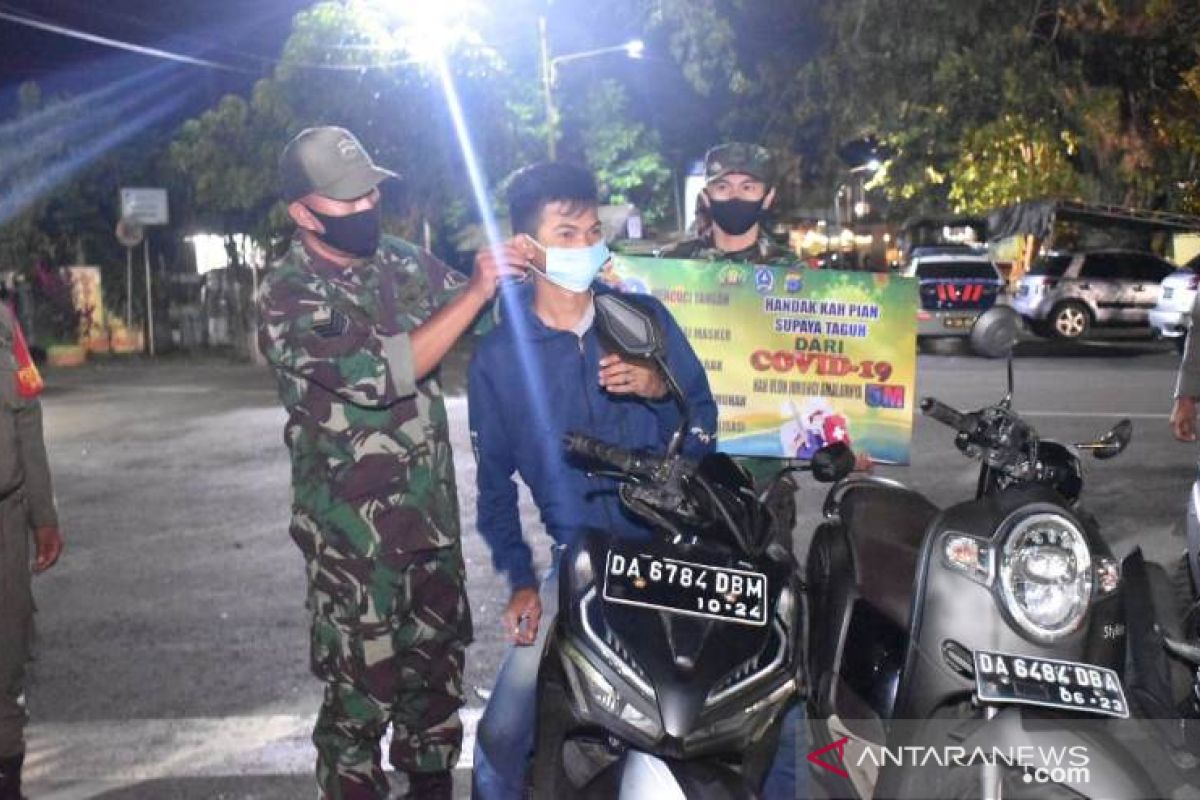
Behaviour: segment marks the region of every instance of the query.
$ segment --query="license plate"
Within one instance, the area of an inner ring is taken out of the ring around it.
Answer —
[[[1129,717],[1128,705],[1117,673],[1110,669],[1087,664],[1021,656],[985,651],[974,651],[977,695],[982,702],[1025,704],[1093,713],[1123,718]]]
[[[974,317],[968,316],[952,316],[943,318],[942,322],[944,327],[950,329],[960,329],[968,327],[974,322]]]
[[[1173,295],[1173,288],[1169,287],[1164,287],[1162,290],[1162,295],[1163,299],[1170,299]]]
[[[766,624],[767,596],[767,580],[765,574],[677,560],[651,554],[610,550],[607,557],[603,597],[606,601],[761,627]]]

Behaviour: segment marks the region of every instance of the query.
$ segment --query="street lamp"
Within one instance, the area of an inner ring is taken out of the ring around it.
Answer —
[[[556,144],[558,133],[558,111],[554,101],[553,93],[557,80],[557,70],[559,65],[616,52],[624,52],[628,58],[641,59],[644,53],[644,42],[638,38],[622,44],[609,46],[552,57],[550,55],[545,17],[540,17],[538,22],[541,59],[541,73],[547,122],[547,145],[549,160],[555,160],[557,152]]]

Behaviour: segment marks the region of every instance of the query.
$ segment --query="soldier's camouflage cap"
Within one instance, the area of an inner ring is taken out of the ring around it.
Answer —
[[[280,160],[280,188],[285,201],[292,202],[311,193],[315,193],[334,200],[349,201],[364,196],[385,179],[397,177],[396,173],[376,165],[355,136],[343,127],[324,126],[304,129],[286,145]]]
[[[738,142],[732,142],[713,147],[705,154],[705,182],[709,183],[731,174],[746,174],[758,179],[769,186],[773,179],[772,159],[769,151],[764,147],[753,144]]]

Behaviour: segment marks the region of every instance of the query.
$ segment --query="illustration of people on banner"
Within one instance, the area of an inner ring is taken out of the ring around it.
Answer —
[[[880,463],[909,463],[915,398],[917,285],[914,280],[891,275],[731,263],[616,256],[604,278],[628,292],[652,294],[669,308],[704,364],[720,411],[719,448],[733,455],[807,459],[824,444],[843,441]]]

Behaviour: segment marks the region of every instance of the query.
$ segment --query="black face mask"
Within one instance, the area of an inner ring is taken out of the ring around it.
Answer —
[[[343,253],[360,258],[368,258],[375,253],[379,245],[381,234],[381,215],[379,206],[370,209],[344,216],[330,216],[308,209],[320,221],[325,230],[324,234],[317,234],[320,239],[331,247]]]
[[[762,200],[755,201],[739,199],[715,200],[709,199],[709,205],[714,223],[725,232],[735,236],[743,234],[750,230],[760,219],[762,208]]]

